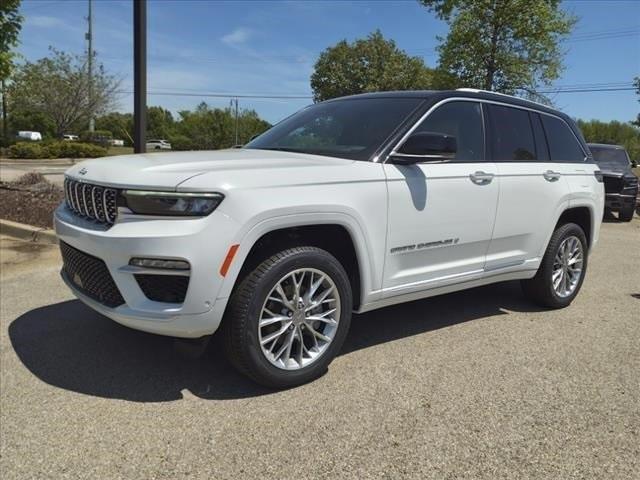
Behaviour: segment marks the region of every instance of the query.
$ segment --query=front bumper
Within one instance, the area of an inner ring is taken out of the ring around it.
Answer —
[[[636,194],[628,194],[612,193],[608,193],[605,197],[605,208],[613,210],[618,210],[631,207],[635,207],[636,203]]]
[[[228,216],[215,212],[204,218],[155,219],[133,215],[120,214],[116,223],[108,229],[81,218],[63,204],[54,212],[54,226],[60,240],[78,250],[103,261],[124,300],[124,304],[110,308],[89,297],[75,286],[74,282],[63,273],[64,281],[79,299],[102,314],[128,327],[156,334],[188,338],[195,338],[214,333],[221,322],[227,298],[216,298],[224,280],[218,271],[232,241],[236,227]],[[168,303],[149,300],[133,275],[143,271],[130,267],[129,262],[132,257],[184,259],[191,265],[189,284],[183,303]]]

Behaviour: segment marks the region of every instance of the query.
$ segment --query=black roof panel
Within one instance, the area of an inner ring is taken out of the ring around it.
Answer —
[[[327,100],[329,102],[350,99],[383,98],[420,98],[425,99],[440,100],[451,97],[475,98],[494,101],[528,108],[558,115],[560,112],[550,107],[528,100],[508,95],[481,90],[408,90],[406,91],[386,91],[366,93],[348,96]]]

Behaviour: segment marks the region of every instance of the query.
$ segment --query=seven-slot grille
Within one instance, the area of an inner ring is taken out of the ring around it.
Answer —
[[[117,208],[116,204],[117,194],[117,190],[87,183],[76,181],[65,177],[64,186],[66,203],[69,208],[79,215],[97,222],[110,225],[114,223],[117,215]]]
[[[620,193],[623,188],[623,178],[619,177],[609,176],[606,175],[603,177],[605,189],[605,193]]]

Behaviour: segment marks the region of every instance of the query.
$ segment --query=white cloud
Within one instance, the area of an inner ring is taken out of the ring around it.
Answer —
[[[225,35],[221,38],[222,42],[228,45],[233,46],[243,44],[249,40],[253,33],[252,31],[248,29],[243,27],[239,27],[234,30],[229,34]]]
[[[66,26],[63,21],[56,17],[48,16],[31,16],[26,19],[28,24],[31,26],[43,28],[51,28],[55,27]]]

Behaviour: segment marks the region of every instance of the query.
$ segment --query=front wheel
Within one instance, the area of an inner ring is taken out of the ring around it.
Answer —
[[[541,306],[552,308],[562,308],[568,306],[576,296],[580,289],[583,282],[587,267],[587,242],[585,234],[581,227],[573,223],[567,223],[557,228],[551,238],[537,273],[532,279],[522,281],[522,287],[526,296]]]
[[[634,206],[633,204],[623,208],[619,211],[619,213],[618,217],[620,221],[625,222],[629,222],[633,219],[634,213]]]
[[[239,371],[262,385],[275,388],[285,388],[302,384],[321,376],[341,348],[349,328],[352,308],[352,294],[347,274],[337,259],[327,252],[315,247],[294,247],[280,252],[266,259],[242,280],[232,295],[223,324],[226,353],[230,361]]]

